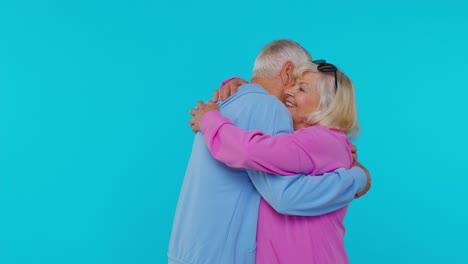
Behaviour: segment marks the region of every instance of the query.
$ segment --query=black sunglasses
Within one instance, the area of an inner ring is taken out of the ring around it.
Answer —
[[[336,93],[338,88],[337,73],[337,67],[334,65],[326,62],[326,60],[314,60],[313,63],[318,65],[316,69],[320,72],[332,72],[334,73],[335,81],[335,91]]]

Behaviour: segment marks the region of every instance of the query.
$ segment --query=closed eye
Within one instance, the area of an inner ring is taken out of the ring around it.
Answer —
[[[299,86],[299,90],[303,92],[309,87],[308,83],[304,82],[300,82]]]

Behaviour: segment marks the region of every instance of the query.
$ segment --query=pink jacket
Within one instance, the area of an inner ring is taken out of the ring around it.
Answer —
[[[200,127],[208,147],[215,159],[219,160],[232,167],[260,170],[274,174],[289,175],[300,173],[315,175],[341,168],[350,168],[352,163],[351,145],[349,139],[342,131],[330,129],[319,126],[311,126],[293,133],[272,136],[266,135],[259,131],[245,131],[237,127],[229,120],[225,118],[217,111],[208,111],[201,120]],[[343,222],[347,206],[327,214],[316,216],[291,216],[279,214],[262,199],[260,204],[257,234],[257,264],[286,263],[348,263],[347,257],[344,246],[344,234],[345,230]]]

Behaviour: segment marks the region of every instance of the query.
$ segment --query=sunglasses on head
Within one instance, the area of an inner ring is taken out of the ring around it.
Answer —
[[[334,73],[335,83],[335,91],[336,93],[338,88],[337,73],[337,67],[334,65],[326,62],[326,60],[313,60],[315,61],[311,61],[315,64],[317,64],[317,70],[320,72],[326,72],[324,73],[332,72]]]

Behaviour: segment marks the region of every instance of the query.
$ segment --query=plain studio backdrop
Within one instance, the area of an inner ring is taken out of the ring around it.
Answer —
[[[360,1],[180,1],[156,0],[97,1],[0,1],[0,264],[88,264],[165,263],[172,222],[194,135],[188,125],[189,111],[198,100],[208,100],[223,79],[233,76],[249,78],[255,56],[265,44],[275,39],[288,38],[299,42],[317,59],[324,59],[339,66],[355,83],[361,132],[357,142],[360,161],[372,172],[373,187],[365,197],[352,202],[346,220],[347,231],[345,241],[351,263],[468,263],[468,231],[465,227],[468,183],[467,127],[468,72],[467,7],[465,1],[394,1],[390,2]]]

